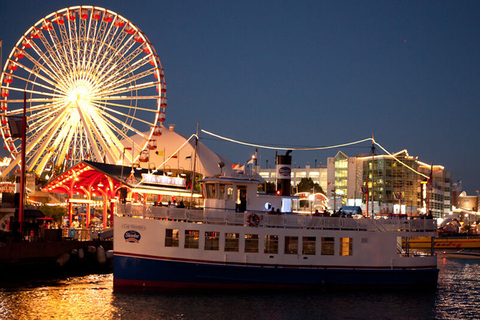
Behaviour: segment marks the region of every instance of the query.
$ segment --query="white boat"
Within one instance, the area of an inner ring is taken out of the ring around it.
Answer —
[[[446,258],[451,259],[459,259],[476,260],[480,259],[480,251],[464,250],[458,250],[460,251],[452,252],[444,252]]]
[[[321,217],[291,213],[295,197],[278,195],[257,194],[258,185],[262,182],[252,176],[240,175],[235,177],[203,178],[204,208],[198,209],[150,206],[130,204],[117,204],[114,222],[114,288],[179,289],[235,289],[320,288],[334,286],[435,286],[438,278],[437,259],[433,250],[423,255],[415,254],[407,248],[402,250],[402,241],[411,237],[426,236],[435,236],[437,228],[435,219],[406,220],[402,219],[358,219],[334,217]]]

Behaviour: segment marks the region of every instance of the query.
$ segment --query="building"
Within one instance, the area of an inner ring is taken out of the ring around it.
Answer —
[[[361,198],[362,193],[361,188],[363,180],[361,180],[361,168],[358,168],[359,163],[356,157],[348,157],[343,152],[339,151],[336,156],[327,158],[327,186],[326,191],[328,196],[335,194],[341,197],[343,205],[349,199],[356,199]]]
[[[418,170],[426,175],[428,174],[430,178],[426,184],[422,182],[421,197],[422,201],[421,212],[426,213],[431,212],[435,218],[442,218],[451,213],[453,204],[452,199],[452,184],[450,172],[446,171],[444,167],[440,165],[430,165],[419,161],[418,164],[419,165]]]
[[[366,203],[368,198],[370,209],[373,201],[375,214],[405,214],[410,215],[425,214],[431,211],[434,217],[442,217],[451,211],[451,180],[449,172],[439,165],[429,165],[419,161],[417,157],[410,156],[406,149],[392,155],[376,155],[360,154],[355,157],[348,157],[342,152],[338,152],[336,156],[327,159],[328,183],[327,191],[329,195],[335,190],[337,195],[342,195],[342,201],[345,205],[348,199],[362,199],[362,203]],[[431,175],[431,184],[426,180]]]
[[[308,163],[304,168],[296,167],[291,168],[291,182],[292,188],[295,188],[300,182],[302,178],[311,178],[314,183],[318,183],[322,189],[322,190],[327,191],[327,166],[323,165],[318,165],[312,168]],[[271,183],[276,183],[276,168],[260,168],[260,166],[257,166],[257,172],[266,182]],[[298,190],[293,189],[295,194]]]

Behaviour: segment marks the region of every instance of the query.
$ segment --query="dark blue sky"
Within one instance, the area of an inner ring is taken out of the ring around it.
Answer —
[[[480,188],[480,149],[477,145],[480,95],[479,85],[480,75],[480,2],[476,1],[148,1],[141,0],[93,1],[84,4],[74,1],[17,1],[2,2],[0,14],[0,38],[4,39],[3,61],[26,30],[41,18],[62,8],[75,5],[97,5],[117,12],[139,27],[154,45],[164,68],[168,91],[167,124],[174,123],[177,131],[189,135],[195,131],[198,120],[201,128],[232,138],[255,143],[284,146],[326,146],[369,138],[374,132],[376,140],[391,153],[406,149],[423,162],[444,165],[452,174],[454,181],[463,180],[463,189],[470,193]],[[255,149],[216,140],[202,133],[203,142],[213,150],[236,162],[246,162]],[[339,150],[318,152],[292,152],[293,160],[298,166],[323,162]],[[369,151],[370,143],[365,143],[357,147],[340,149],[349,156]],[[274,151],[260,150],[262,166],[274,159]]]

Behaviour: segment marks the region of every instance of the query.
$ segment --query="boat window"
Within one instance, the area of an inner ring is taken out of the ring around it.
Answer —
[[[247,190],[246,186],[237,186],[237,190],[236,211],[239,212],[245,212],[247,208],[246,209],[247,203]]]
[[[316,253],[316,237],[303,237],[302,242],[302,254],[305,255],[315,255]]]
[[[206,195],[208,199],[216,199],[217,197],[217,189],[215,184],[207,184],[206,187]]]
[[[298,254],[298,237],[292,237],[289,236],[285,237],[285,254]]]
[[[334,255],[334,238],[332,237],[322,237],[322,241],[321,254],[324,255]]]
[[[224,184],[220,184],[219,187],[219,199],[225,199],[225,186]]]
[[[223,251],[234,252],[238,252],[239,250],[239,234],[237,233],[225,233],[225,250]]]
[[[218,232],[205,232],[205,247],[204,245],[205,250],[219,250],[219,239],[220,233]]]
[[[278,235],[265,235],[265,242],[264,249],[264,253],[270,253],[277,254],[278,252]]]
[[[199,248],[199,231],[197,230],[185,230],[185,243],[184,247],[187,248]]]
[[[259,242],[259,235],[257,234],[245,234],[245,252],[251,252],[256,253],[258,252]]]
[[[165,246],[168,247],[178,247],[179,245],[179,229],[166,229],[165,240]]]
[[[227,186],[227,200],[233,200],[233,187],[229,186],[228,188]]]
[[[340,238],[340,255],[343,256],[350,256],[354,253],[352,253],[353,243],[352,238]]]

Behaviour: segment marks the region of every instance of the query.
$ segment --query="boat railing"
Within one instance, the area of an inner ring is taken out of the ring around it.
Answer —
[[[267,212],[236,212],[233,210],[215,209],[211,208],[205,209],[192,209],[172,207],[164,207],[148,206],[128,204],[117,204],[117,214],[121,215],[139,217],[150,219],[159,219],[211,224],[241,225],[246,226],[272,228],[295,228],[349,230],[374,231],[388,232],[399,231],[422,232],[433,232],[437,230],[436,220],[430,219],[360,219],[336,217],[319,217],[310,215],[296,214],[270,214]]]

